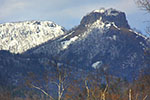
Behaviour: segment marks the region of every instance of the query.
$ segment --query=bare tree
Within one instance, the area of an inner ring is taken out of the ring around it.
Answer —
[[[58,78],[55,78],[59,81],[54,81],[54,83],[52,80],[52,84],[53,83],[57,86],[57,92],[58,96],[57,100],[61,100],[62,98],[62,96],[64,92],[68,85],[67,86],[68,83],[66,81],[67,77],[69,77],[69,72],[67,72],[67,69],[62,67],[62,65],[56,62],[55,61],[54,65],[56,68],[56,77]]]
[[[145,11],[149,13],[150,15],[150,0],[137,0],[137,4],[139,7],[140,8]],[[146,28],[146,32],[149,36],[150,34],[150,26],[149,24]],[[147,20],[147,22],[148,22],[148,21]]]
[[[150,0],[138,0],[137,3],[139,7],[143,10],[148,11],[146,12],[150,13]]]
[[[41,88],[43,87],[45,87],[41,85],[43,85],[43,82],[39,83],[39,81],[35,79],[34,75],[33,74],[29,76],[31,79],[27,81],[28,86],[31,86],[29,87],[34,88],[40,91],[45,95],[51,100],[55,100],[55,97],[52,95],[50,95],[50,92],[55,92],[53,91],[57,92],[57,100],[62,100],[62,98],[64,94],[64,92],[68,86],[69,82],[68,83],[68,79],[70,76],[69,68],[66,68],[64,64],[60,63],[59,63],[56,61],[51,61],[49,62],[51,69],[49,70],[47,69],[44,74],[43,77],[44,83],[46,83],[45,85],[46,88]],[[55,85],[56,87],[55,89],[54,87],[51,91],[48,87],[50,86],[48,85]]]

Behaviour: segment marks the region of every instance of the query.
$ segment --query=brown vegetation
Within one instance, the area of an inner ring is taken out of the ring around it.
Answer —
[[[2,90],[1,88],[0,96],[0,100],[150,100],[150,75],[146,74],[147,75],[142,75],[136,80],[132,82],[128,82],[116,77],[114,79],[113,77],[106,74],[104,78],[105,78],[105,82],[103,82],[99,72],[96,73],[87,75],[87,77],[79,79],[73,80],[71,80],[67,83],[66,82],[64,87],[63,83],[64,78],[61,76],[61,79],[57,79],[60,81],[55,81],[57,84],[55,90],[47,90],[44,88],[42,88],[42,86],[34,84],[34,82],[29,81],[27,82],[30,89],[29,90],[24,92],[24,96],[18,97],[13,95],[13,92],[9,90],[4,89]],[[55,91],[57,92],[57,96],[50,95],[48,91]],[[58,78],[60,78],[60,72],[59,70],[58,73]],[[30,75],[31,78],[31,76],[33,77],[35,75]],[[65,87],[66,85],[68,86],[66,87]],[[62,73],[61,74],[62,75],[63,75]],[[59,87],[60,85],[60,89]]]

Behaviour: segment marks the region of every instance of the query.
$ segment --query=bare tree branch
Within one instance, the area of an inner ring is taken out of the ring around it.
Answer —
[[[47,92],[42,89],[38,87],[33,85],[32,83],[31,85],[32,87],[41,91],[42,92],[52,100],[54,100],[54,98],[47,93]]]
[[[87,83],[87,80],[85,80],[85,85],[87,92],[87,100],[89,100],[90,95],[90,91]]]
[[[143,98],[143,100],[147,100],[145,99],[149,96],[147,95]]]
[[[132,100],[132,91],[133,90],[129,89],[129,100]]]
[[[150,0],[136,0],[136,2],[139,7],[140,8],[145,11],[149,13],[150,15]],[[147,26],[145,32],[146,30],[147,35],[150,36],[150,26]],[[148,23],[149,23],[149,21],[145,21]]]
[[[150,0],[138,0],[137,3],[140,8],[148,12],[149,14],[150,12]]]

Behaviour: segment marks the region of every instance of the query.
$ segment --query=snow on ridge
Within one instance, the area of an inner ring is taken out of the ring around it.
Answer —
[[[64,33],[65,29],[64,28],[58,25],[53,22],[49,21],[24,21],[26,22],[22,22],[10,23],[0,24],[0,50],[8,50],[13,53],[22,53],[28,50],[29,49],[46,42],[49,40],[54,39],[62,35],[64,35],[65,31]]]
[[[142,37],[146,40],[148,37],[145,36],[131,29],[128,31],[132,32],[137,35]]]

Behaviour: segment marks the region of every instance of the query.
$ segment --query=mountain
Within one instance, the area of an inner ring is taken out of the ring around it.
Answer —
[[[71,30],[64,36],[54,41],[41,46],[35,49],[31,52],[29,53],[36,54],[40,54],[52,56],[57,57],[63,62],[65,63],[69,62],[70,65],[73,66],[84,69],[84,70],[93,69],[99,69],[108,70],[108,72],[116,76],[123,77],[128,79],[132,79],[134,76],[138,76],[139,72],[149,66],[145,64],[145,52],[147,49],[149,44],[148,41],[147,37],[139,33],[138,33],[131,29],[126,18],[126,17],[125,13],[111,8],[112,9],[103,9],[95,10],[83,17],[79,25]]]
[[[15,84],[23,77],[27,75],[28,72],[34,72],[39,74],[39,76],[42,75],[43,71],[49,67],[51,68],[47,63],[53,60],[53,58],[64,64],[68,64],[68,66],[72,68],[72,71],[76,70],[80,70],[81,73],[78,75],[82,76],[82,71],[90,72],[98,70],[101,70],[115,76],[131,80],[135,78],[139,75],[142,70],[149,68],[149,66],[146,62],[147,57],[144,52],[149,48],[149,39],[141,34],[136,32],[131,28],[126,19],[125,13],[111,8],[112,9],[102,9],[94,10],[83,17],[80,23],[77,27],[72,28],[71,30],[67,31],[62,27],[54,23],[45,21],[43,22],[37,21],[13,23],[0,24],[0,41],[1,45],[0,58],[1,65],[0,66],[1,76],[5,80]],[[13,54],[15,53],[21,53],[19,54]],[[2,51],[7,50],[9,51]]]
[[[55,39],[62,35],[64,35],[65,31],[66,30],[62,27],[58,25],[53,22],[49,21],[24,21],[26,22],[22,22],[10,23],[0,24],[0,50],[8,50],[13,53],[22,53],[30,49],[48,41],[51,40]]]

